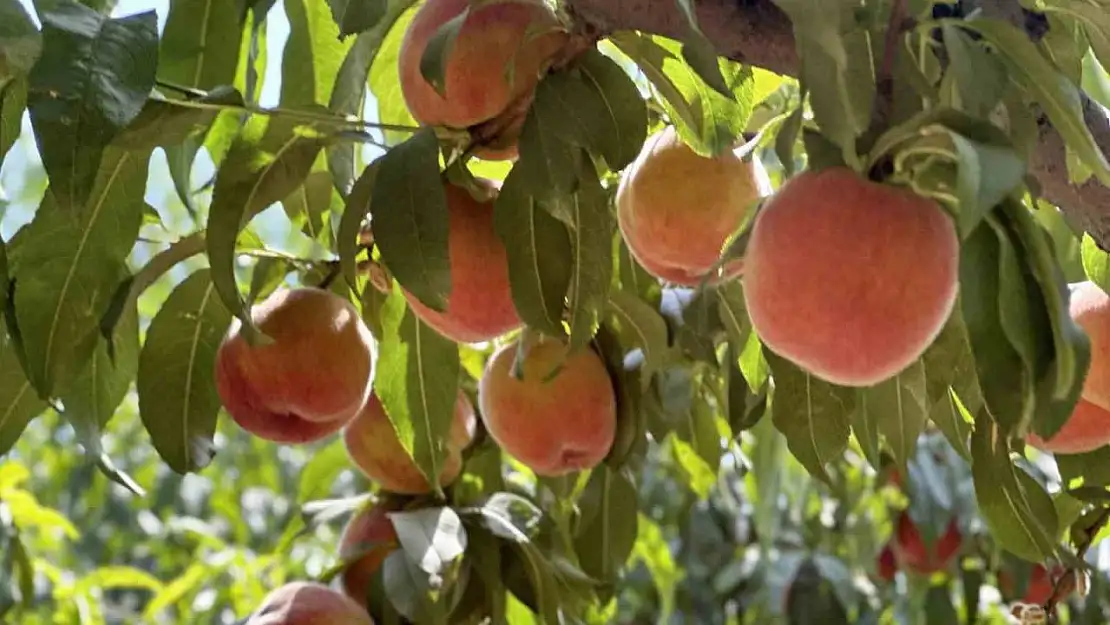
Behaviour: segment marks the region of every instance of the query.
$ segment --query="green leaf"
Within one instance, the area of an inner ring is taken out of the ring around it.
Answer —
[[[682,55],[688,64],[706,84],[726,97],[732,96],[716,63],[717,55],[715,48],[701,29],[697,18],[695,5],[692,0],[675,0],[676,4],[684,18],[686,31],[682,48]]]
[[[113,145],[126,149],[151,149],[155,147],[167,147],[178,146],[190,138],[196,137],[213,123],[219,113],[218,109],[201,105],[221,105],[240,106],[244,104],[241,94],[232,87],[218,87],[203,97],[190,102],[153,98],[148,99],[141,112],[113,141]]]
[[[358,286],[357,268],[358,236],[363,221],[370,212],[371,198],[381,160],[375,161],[365,168],[347,196],[345,208],[340,220],[337,236],[337,249],[343,274],[351,289],[357,290]]]
[[[303,184],[281,201],[286,214],[294,225],[299,227],[306,236],[323,244],[331,239],[331,233],[326,220],[330,218],[333,198],[338,201],[337,194],[333,196],[334,187],[331,173],[322,167],[322,159],[318,159],[313,171],[306,178]]]
[[[92,356],[84,370],[61,396],[67,417],[77,423],[85,424],[77,428],[85,428],[90,436],[99,435],[124,399],[137,372],[139,352],[139,324],[137,306],[132,302],[124,311],[110,338],[113,344],[110,349],[108,341],[101,337]]]
[[[988,223],[984,222],[966,238],[961,247],[960,277],[961,309],[976,366],[978,380],[984,399],[992,415],[1008,428],[1020,427],[1032,405],[1028,403],[1032,398],[1023,360],[1011,342],[1003,327],[1001,305],[1003,284],[1000,274],[1001,253],[999,239]]]
[[[141,418],[158,453],[170,468],[180,474],[198,471],[208,465],[214,454],[213,438],[221,404],[213,382],[216,353],[233,317],[219,299],[209,268],[194,272],[176,287],[151,321],[140,354],[136,384]]]
[[[567,226],[541,207],[527,190],[524,175],[515,166],[504,182],[494,205],[494,227],[506,249],[513,303],[519,315],[526,325],[553,336],[565,336],[562,326],[564,302],[572,277],[573,254]]]
[[[27,85],[25,80],[19,79],[9,83],[0,90],[0,162],[2,162],[5,156],[18,139],[21,133],[22,116],[26,107],[27,95]]]
[[[469,16],[469,4],[462,6],[462,11],[445,22],[437,28],[428,41],[419,62],[419,67],[421,75],[441,97],[446,97],[446,87],[445,80],[446,68],[450,54],[461,29]]]
[[[362,113],[367,92],[367,85],[371,65],[382,37],[370,31],[358,35],[339,68],[327,107],[332,111],[342,116],[358,116]],[[350,142],[341,142],[327,150],[327,163],[337,190],[345,199],[350,192],[355,182],[356,173],[355,168],[356,152],[361,151],[361,144]]]
[[[930,418],[944,434],[950,443],[966,460],[970,460],[968,444],[972,427],[954,402],[950,392],[955,392],[968,409],[977,411],[981,399],[977,381],[976,364],[969,342],[962,314],[957,313],[952,315],[938,336],[922,356],[926,379],[926,391],[930,408]],[[957,312],[962,307],[958,303]]]
[[[243,30],[239,15],[239,2],[235,0],[171,0],[159,48],[157,75],[158,80],[189,88],[208,90],[223,85],[231,85],[234,81],[240,53],[240,44]]]
[[[801,464],[814,476],[827,482],[826,465],[840,458],[847,446],[850,430],[849,419],[854,406],[852,390],[821,381],[770,351],[765,349],[765,355],[775,381],[775,387],[772,399],[772,417],[775,428],[786,437],[788,447]]]
[[[861,419],[871,424],[868,429],[878,433],[892,452],[895,461],[905,474],[908,463],[915,455],[918,437],[924,431],[928,418],[930,405],[926,391],[926,373],[923,364],[919,361],[894,377],[871,387],[861,390],[857,398],[856,410],[859,415],[854,422],[858,424]]]
[[[1084,233],[1082,237],[1081,252],[1082,263],[1086,277],[1100,287],[1103,291],[1110,292],[1110,254],[1102,249],[1089,233]]]
[[[371,0],[327,0],[334,20],[339,28],[339,37],[342,39],[352,35],[361,33],[372,28],[379,23],[385,12],[385,8],[378,2]]]
[[[667,358],[668,336],[666,323],[659,313],[638,297],[625,291],[615,291],[610,293],[606,311],[606,323],[616,334],[624,350],[641,349],[643,356],[640,377],[643,391],[647,389],[654,374],[662,369]]]
[[[1054,554],[1058,523],[1056,511],[1051,498],[1041,485],[1023,471],[1011,463],[1009,446],[998,427],[982,417],[977,419],[976,428],[972,436],[972,471],[978,507],[991,533],[1003,548],[1032,562],[1041,562]]]
[[[1008,79],[1005,67],[996,55],[991,54],[982,46],[975,42],[961,29],[953,25],[949,24],[942,27],[943,40],[950,60],[944,78],[945,82],[951,82],[955,98],[950,104],[976,117],[987,118],[1000,101],[1006,90]]]
[[[518,144],[519,158],[512,170],[521,180],[530,193],[538,199],[553,204],[562,201],[576,191],[579,160],[583,157],[581,150],[565,139],[567,120],[570,115],[559,80],[553,74],[554,79],[542,80],[537,87],[535,98],[524,121]]]
[[[0,457],[7,453],[15,444],[30,421],[48,408],[48,404],[39,398],[24,373],[12,341],[5,333],[0,332]]]
[[[638,495],[636,487],[626,474],[603,465],[593,470],[579,498],[579,507],[589,514],[589,518],[582,520],[575,532],[575,549],[583,571],[592,578],[606,582],[614,582],[631,554],[636,541],[638,528]]]
[[[444,625],[446,616],[444,606],[433,597],[433,589],[430,585],[427,575],[423,573],[409,555],[404,550],[396,550],[387,557],[382,566],[382,575],[383,591],[393,608],[410,622],[428,623],[434,625]],[[384,618],[383,623],[389,623]]]
[[[738,281],[723,284],[715,289],[718,302],[717,311],[729,335],[729,339],[737,350],[743,350],[751,330],[741,285]]]
[[[324,143],[315,133],[283,118],[268,118],[256,117],[251,119],[232,145],[224,165],[217,172],[206,230],[207,251],[212,271],[212,280],[219,296],[231,312],[241,320],[245,338],[252,343],[260,340],[261,334],[254,325],[236,283],[235,272],[235,247],[239,232],[255,215],[274,203],[283,199],[304,181]]]
[[[447,443],[457,397],[461,365],[457,345],[422,322],[407,306],[398,287],[388,297],[382,312],[383,333],[374,386],[403,446],[430,483],[439,487],[438,481],[447,452]]]
[[[809,89],[814,118],[824,134],[842,149],[845,162],[852,165],[858,162],[855,147],[856,138],[867,128],[870,120],[875,89],[868,33],[862,25],[855,24],[855,3],[843,0],[831,4],[826,0],[774,0],[790,18],[802,66],[800,79]]]
[[[639,90],[629,76],[613,61],[598,51],[591,50],[581,58],[571,71],[560,72],[545,78],[552,90],[552,98],[558,98],[563,115],[552,119],[557,134],[563,139],[580,147],[587,148],[603,157],[611,170],[620,171],[635,159],[646,138],[647,128],[647,109]]]
[[[384,263],[404,289],[433,310],[442,311],[452,287],[448,250],[448,211],[444,185],[439,168],[439,142],[431,127],[415,132],[409,139],[393,148],[380,158],[375,182],[371,192],[371,207],[380,207],[371,215],[374,238]]]
[[[127,272],[125,261],[138,235],[142,217],[149,153],[141,157],[136,153],[112,149],[106,152],[87,204],[78,211],[68,211],[57,204],[52,189],[48,190],[32,221],[21,234],[20,244],[12,259],[12,275],[16,282],[14,305],[28,364],[28,375],[43,398],[62,392],[85,367],[95,348],[98,323],[110,303],[114,291]]]
[[[1074,151],[1085,165],[1093,171],[1103,183],[1110,185],[1110,165],[1093,138],[1084,120],[1080,93],[1076,85],[1071,82],[1044,57],[1023,31],[1019,30],[1007,22],[995,19],[978,18],[965,24],[980,34],[998,50],[1000,59],[1005,63],[1012,79],[1016,81],[1041,105],[1053,126],[1059,131],[1068,147]]]
[[[284,107],[299,107],[313,104],[328,105],[343,60],[353,41],[342,41],[339,28],[326,3],[318,0],[283,0],[283,7],[289,20],[290,34],[283,50],[280,103]]]
[[[1028,165],[1010,148],[973,141],[959,134],[952,132],[951,137],[959,157],[957,185],[960,207],[957,217],[961,234],[967,235],[988,212],[1023,183]]]
[[[571,281],[568,294],[570,337],[569,349],[574,350],[587,344],[594,336],[609,295],[613,270],[611,242],[615,229],[615,223],[603,190],[592,166],[584,163],[579,176],[578,191],[571,200],[569,207],[573,222],[569,230],[573,257]]]
[[[679,468],[691,492],[699,499],[707,499],[717,481],[717,476],[712,466],[703,458],[689,441],[683,440],[672,435],[670,446],[674,462]]]
[[[139,113],[154,83],[158,59],[157,19],[154,10],[116,19],[110,19],[82,5],[66,0],[43,14],[43,52],[29,74],[28,107],[45,168],[59,206],[64,210],[73,210],[85,204],[92,190],[106,145]]]
[[[417,10],[416,0],[387,0],[387,15],[375,28],[382,38],[380,47],[371,65],[369,84],[377,103],[378,119],[380,123],[415,126],[419,125],[408,110],[401,91],[398,65],[402,39]],[[393,145],[407,139],[409,134],[385,129],[382,134],[387,145]]]
[[[41,52],[42,42],[39,31],[23,4],[19,2],[5,2],[0,5],[0,87],[12,79],[16,79],[26,74],[32,67]]]
[[[682,139],[703,156],[715,155],[735,148],[736,140],[746,128],[754,103],[754,79],[750,67],[725,59],[716,59],[731,97],[722,94],[708,85],[684,59],[678,41],[630,32],[619,32],[610,37],[611,41],[635,62],[661,96],[661,103]]]

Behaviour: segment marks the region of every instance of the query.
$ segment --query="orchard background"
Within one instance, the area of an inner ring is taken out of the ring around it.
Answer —
[[[1110,454],[1106,314],[1081,326],[1073,305],[1081,295],[1103,311],[1110,282],[1110,5],[1100,0],[937,2],[922,0],[561,0],[549,15],[523,0],[427,3],[455,8],[407,61],[428,102],[455,94],[453,114],[417,112],[401,84],[403,38],[420,5],[406,0],[174,0],[151,3],[0,0],[0,312],[0,623],[315,623],[266,611],[281,599],[351,622],[402,623],[1007,623],[1106,623],[1109,617]],[[491,396],[539,346],[569,346],[568,364],[511,411]],[[260,303],[291,288],[326,289],[333,307],[267,326]],[[262,389],[229,374],[243,353],[269,346],[260,362],[295,372]],[[829,185],[776,204],[761,196],[823,169],[841,172]],[[491,217],[456,254],[457,205],[480,205]],[[681,208],[638,230],[617,208],[648,212],[670,201]],[[759,233],[757,216],[799,214],[778,236]],[[618,186],[638,169],[647,192],[619,201]],[[489,359],[503,348],[505,375],[485,386]],[[348,522],[369,516],[375,529],[344,542]],[[640,163],[663,145],[679,156],[652,169]],[[688,267],[663,267],[648,257],[665,248]],[[452,434],[453,413],[471,416],[466,436]],[[797,279],[756,279],[776,263]],[[321,407],[354,395],[358,411]],[[447,304],[456,326],[429,321]],[[790,314],[763,314],[784,300]],[[373,455],[387,468],[358,466]]]

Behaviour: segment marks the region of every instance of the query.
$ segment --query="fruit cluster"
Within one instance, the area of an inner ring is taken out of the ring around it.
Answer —
[[[660,281],[682,287],[740,281],[752,327],[765,347],[822,380],[842,386],[865,387],[887,381],[917,361],[946,325],[958,298],[960,242],[952,219],[938,203],[904,188],[872,180],[843,166],[795,174],[774,193],[758,159],[741,149],[704,157],[684,142],[672,126],[649,137],[635,160],[624,170],[615,197],[619,233],[636,261]],[[353,464],[386,491],[409,495],[429,494],[434,487],[406,451],[374,386],[374,340],[354,305],[333,292],[314,287],[279,290],[250,311],[253,322],[271,341],[251,345],[236,322],[219,348],[215,377],[224,408],[243,429],[280,444],[308,443],[341,432]],[[507,117],[494,138],[475,146],[474,154],[486,160],[515,160],[523,116],[538,84],[572,36],[543,0],[426,0],[417,11],[404,36],[398,62],[403,100],[422,125],[464,131]],[[462,472],[463,456],[480,423],[502,450],[544,477],[595,467],[608,455],[616,433],[617,396],[604,361],[591,347],[571,351],[558,338],[516,338],[502,345],[489,359],[478,386],[477,406],[463,390],[458,393],[439,484],[450,485]],[[505,247],[494,227],[493,208],[500,185],[481,178],[468,190],[444,178],[451,289],[442,310],[432,310],[409,292],[403,294],[413,314],[438,333],[460,344],[493,341],[523,328],[512,295]],[[248,624],[297,625],[327,622],[367,622],[364,599],[369,579],[397,544],[387,510],[371,506],[355,516],[344,531],[341,550],[349,554],[360,544],[374,546],[343,574],[345,596],[318,585],[297,582],[275,590]],[[1092,366],[1084,397],[1068,425],[1048,442],[1030,436],[1030,443],[1050,451],[1079,452],[1110,443],[1110,386],[1105,383],[1108,297],[1093,285],[1079,285],[1072,295],[1072,314],[1092,337]],[[961,540],[954,527],[937,545],[938,553],[926,553],[908,518],[903,516],[886,560],[925,572],[944,567]],[[442,47],[443,27],[454,25],[451,42],[434,73],[428,68],[429,46]],[[745,251],[733,259],[724,250],[750,220]]]

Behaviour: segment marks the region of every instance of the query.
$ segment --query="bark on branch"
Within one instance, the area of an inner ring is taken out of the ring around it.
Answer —
[[[770,0],[695,0],[700,28],[722,56],[788,76],[797,76],[798,61],[790,19]],[[1080,186],[1069,183],[1063,139],[1042,115],[1038,115],[1039,123],[1039,145],[1029,165],[1030,172],[1040,185],[1042,198],[1060,207],[1074,227],[1089,232],[1103,249],[1110,250],[1110,189],[1092,178]],[[684,19],[675,0],[568,0],[569,7],[577,17],[600,31],[635,30],[681,39],[686,31]],[[1084,96],[1083,101],[1085,119],[1103,153],[1110,155],[1110,119],[1101,107]],[[1007,19],[1021,27],[1026,26],[1018,3],[1013,0],[982,0],[979,4],[986,14]]]

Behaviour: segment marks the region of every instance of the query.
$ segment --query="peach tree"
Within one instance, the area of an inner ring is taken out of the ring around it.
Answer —
[[[21,484],[32,477],[37,449],[18,445],[38,421],[63,419],[100,478],[133,493],[140,510],[152,478],[128,473],[104,443],[134,418],[163,466],[180,476],[226,471],[227,431],[248,439],[271,458],[308,453],[278,552],[327,527],[342,528],[323,571],[271,583],[236,615],[249,625],[307,625],[317,618],[380,623],[581,623],[698,618],[701,607],[676,607],[663,500],[691,509],[713,500],[747,523],[743,558],[693,550],[685,568],[703,607],[727,599],[733,622],[838,623],[924,618],[924,622],[1097,622],[1110,593],[1088,556],[1110,521],[1110,161],[1110,6],[1102,0],[673,0],[282,0],[289,35],[277,62],[266,50],[273,0],[171,0],[162,15],[95,0],[0,0],[0,154],[14,164],[20,142],[37,152],[45,178],[22,222],[0,221],[0,462],[0,591],[0,614],[34,613],[34,566],[20,531],[51,516]],[[161,588],[146,609],[149,619],[185,592],[132,573],[129,584]],[[157,171],[169,177],[174,200],[156,209],[149,200]],[[979,603],[981,586],[995,585],[1013,609]],[[362,479],[358,491],[329,497],[343,473]],[[265,97],[271,67],[281,75],[276,97]],[[639,606],[619,601],[631,589],[652,599]],[[276,246],[272,228],[284,229],[293,246]]]

